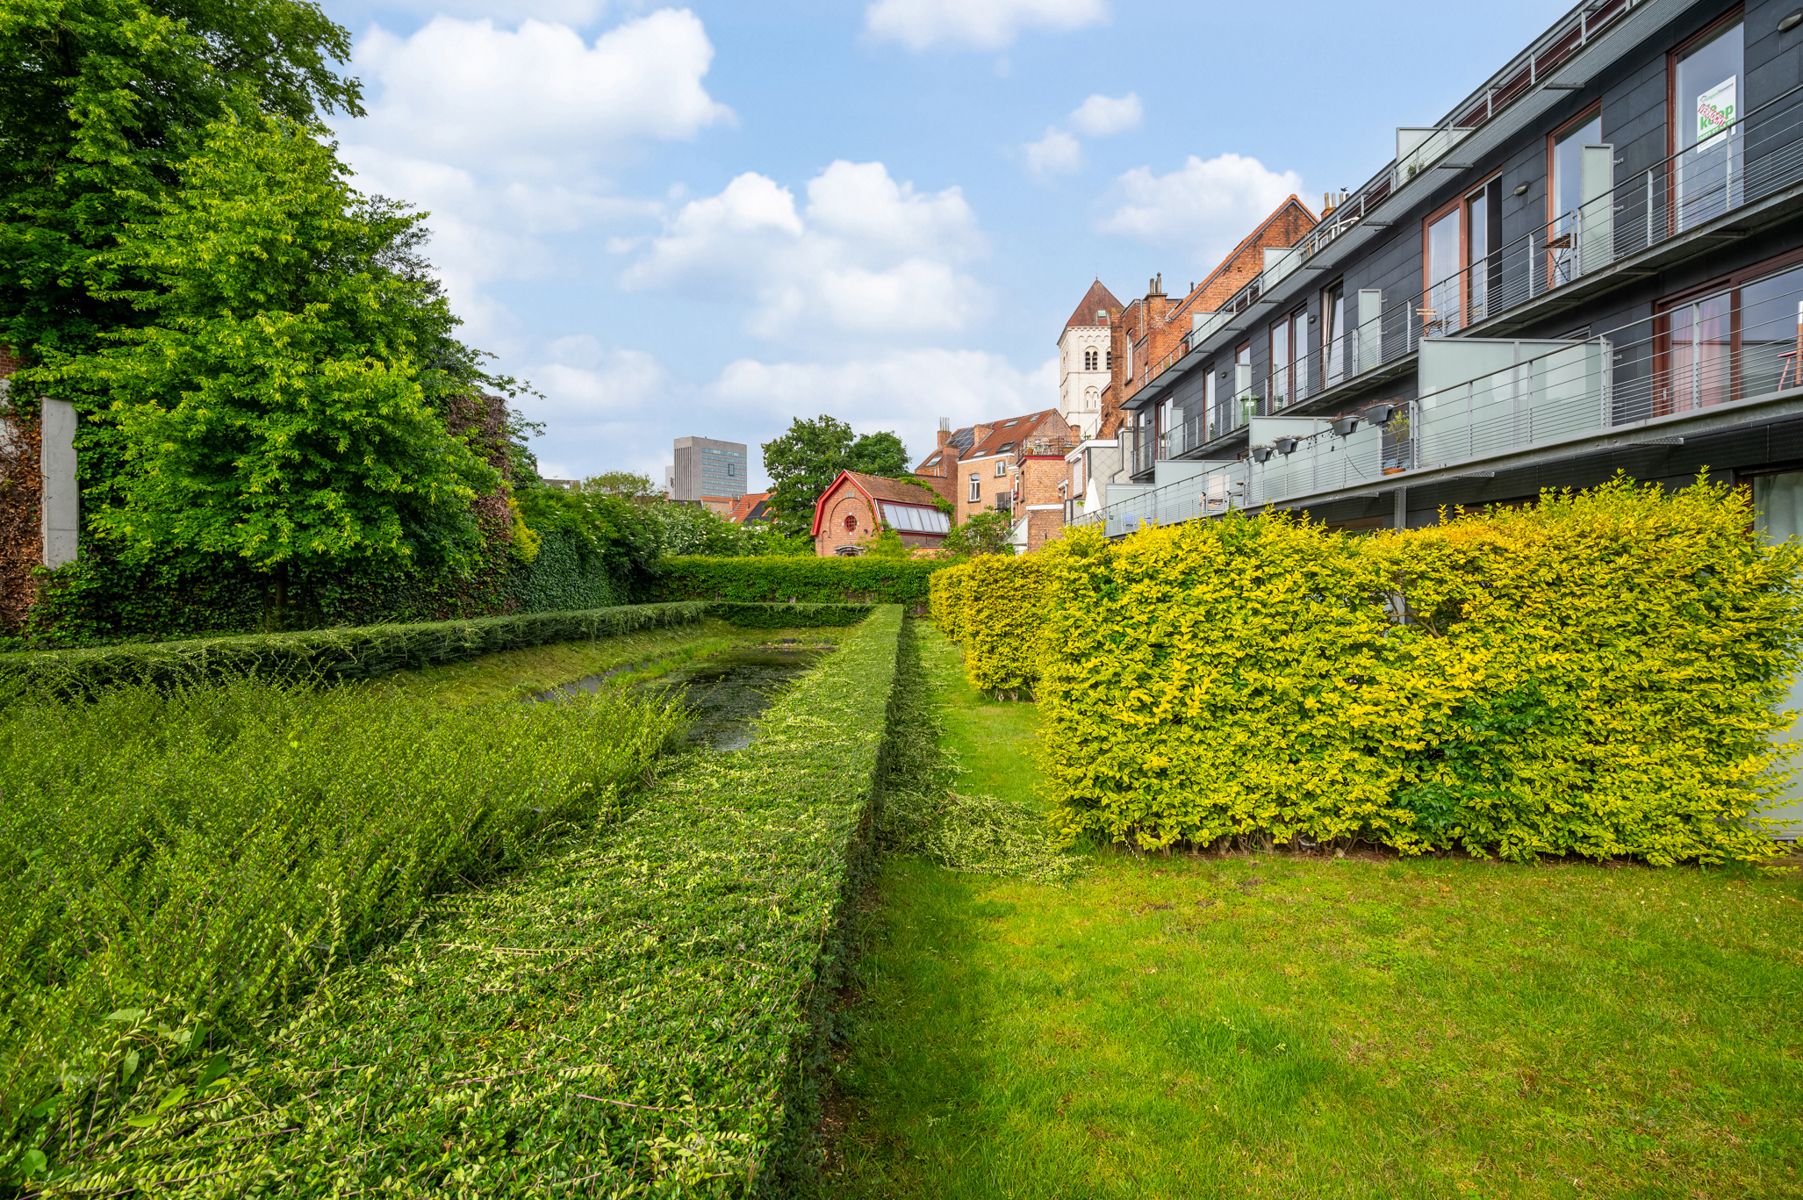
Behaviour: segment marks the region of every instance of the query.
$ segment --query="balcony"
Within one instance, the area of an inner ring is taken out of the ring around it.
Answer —
[[[1759,424],[1775,401],[1803,400],[1803,266],[1693,300],[1653,318],[1621,327],[1603,336],[1574,340],[1458,339],[1424,344],[1420,366],[1423,393],[1410,405],[1381,405],[1338,418],[1253,417],[1249,461],[1239,464],[1245,487],[1222,491],[1226,509],[1319,504],[1527,460],[1599,454],[1621,445],[1681,443],[1693,431]],[[1217,505],[1198,500],[1195,477],[1152,488],[1085,518],[1114,531],[1217,514]]]
[[[1701,253],[1715,236],[1767,206],[1781,213],[1781,200],[1803,183],[1803,89],[1802,85],[1745,114],[1704,145],[1667,158],[1632,178],[1613,184],[1613,148],[1588,147],[1583,176],[1596,182],[1581,205],[1417,292],[1386,302],[1382,292],[1368,289],[1346,299],[1352,326],[1326,337],[1293,362],[1278,367],[1252,386],[1266,414],[1303,410],[1354,397],[1407,371],[1425,341],[1475,333],[1505,332],[1511,325],[1566,305],[1624,276],[1613,267],[1651,268],[1680,250]],[[1302,260],[1294,254],[1279,258],[1222,311],[1246,308]],[[1194,329],[1169,365],[1201,346],[1223,321]],[[1149,381],[1142,393],[1171,383],[1161,375]]]

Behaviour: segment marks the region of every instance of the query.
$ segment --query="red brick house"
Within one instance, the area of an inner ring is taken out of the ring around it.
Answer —
[[[859,554],[882,529],[893,529],[911,549],[938,549],[951,527],[950,519],[935,501],[936,493],[926,479],[918,482],[843,471],[818,499],[812,529],[818,556]]]
[[[1007,513],[1015,526],[1015,544],[1023,550],[1036,549],[1062,528],[1062,498],[1058,488],[1066,476],[1065,454],[1075,445],[1075,431],[1056,407],[983,423],[955,430],[941,429],[937,447],[916,467],[915,475],[933,478],[941,493],[954,502],[959,524],[984,510]]]

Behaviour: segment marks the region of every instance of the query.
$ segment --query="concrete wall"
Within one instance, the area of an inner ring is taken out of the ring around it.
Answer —
[[[80,518],[74,442],[77,420],[74,408],[64,401],[44,400],[40,422],[42,489],[42,561],[45,566],[55,568],[74,560],[78,551]]]

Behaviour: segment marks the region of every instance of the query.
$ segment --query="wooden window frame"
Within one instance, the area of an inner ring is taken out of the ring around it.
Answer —
[[[1677,236],[1677,209],[1676,172],[1673,167],[1679,148],[1676,78],[1679,61],[1697,48],[1714,38],[1732,24],[1745,24],[1744,3],[1738,3],[1671,47],[1666,54],[1666,164],[1664,185],[1666,196],[1667,238]],[[1745,83],[1745,47],[1743,42],[1742,75],[1741,83]]]
[[[1321,287],[1318,294],[1319,330],[1315,340],[1319,349],[1323,391],[1344,382],[1349,376],[1343,361],[1339,364],[1339,376],[1334,378],[1329,365],[1330,345],[1330,324],[1327,319],[1332,307],[1328,298],[1338,292],[1341,323],[1345,318],[1345,281],[1343,277]],[[1344,338],[1346,329],[1333,329],[1333,341]]]
[[[1545,246],[1541,268],[1543,291],[1550,291],[1561,285],[1555,282],[1555,267],[1557,250],[1550,245],[1554,224],[1562,214],[1556,212],[1555,158],[1558,142],[1574,130],[1594,119],[1599,121],[1599,139],[1601,135],[1602,100],[1598,99],[1591,102],[1572,117],[1554,127],[1544,138],[1545,219],[1541,231]],[[1575,253],[1577,246],[1567,248]]]
[[[1726,292],[1730,294],[1729,330],[1730,377],[1725,404],[1739,400],[1742,385],[1741,364],[1743,322],[1740,293],[1747,286],[1803,265],[1803,249],[1795,249],[1771,257],[1655,300],[1654,342],[1655,346],[1653,368],[1655,381],[1668,378],[1672,366],[1671,313],[1683,305]],[[1674,410],[1668,409],[1653,415],[1669,415]]]
[[[1473,197],[1481,194],[1501,178],[1501,170],[1494,170],[1470,185],[1460,189],[1458,193],[1423,219],[1421,227],[1422,249],[1422,298],[1428,297],[1437,283],[1442,281],[1431,279],[1431,229],[1448,214],[1456,214],[1458,218],[1456,239],[1459,317],[1458,329],[1463,330],[1473,323],[1468,318],[1471,310],[1470,281],[1471,267],[1467,208]]]

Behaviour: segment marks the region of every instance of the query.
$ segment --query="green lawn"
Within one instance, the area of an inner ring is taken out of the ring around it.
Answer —
[[[1352,857],[1135,857],[1107,850],[1088,855],[1074,881],[1059,885],[958,874],[908,858],[889,861],[876,889],[838,1074],[826,1195],[879,1197],[1408,1196],[1803,1196],[1803,883],[1795,873]],[[928,666],[944,696],[945,742],[960,763],[960,791],[1030,795],[1032,706],[988,703],[959,679],[954,650],[927,634]]]

